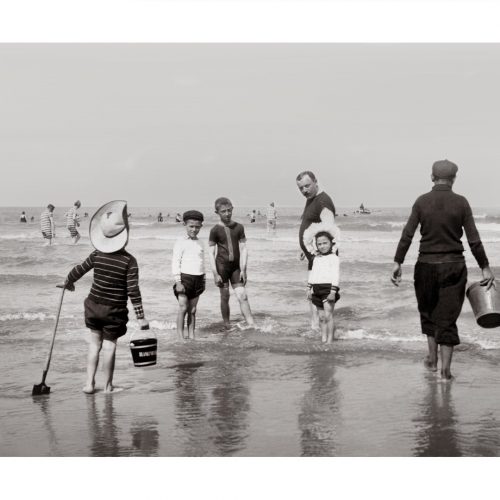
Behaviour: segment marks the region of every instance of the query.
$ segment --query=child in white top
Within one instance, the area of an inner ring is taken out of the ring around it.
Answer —
[[[179,303],[179,308],[177,318],[177,331],[180,339],[184,339],[184,320],[187,313],[187,320],[188,338],[195,339],[195,329],[196,309],[199,297],[205,289],[204,248],[197,236],[203,224],[203,214],[195,209],[183,213],[183,219],[186,230],[186,236],[176,241],[173,251],[172,266],[172,271],[175,281],[173,289]]]
[[[316,306],[319,316],[321,333],[323,342],[332,343],[334,336],[335,327],[333,313],[335,302],[340,299],[339,290],[339,258],[337,254],[333,236],[329,232],[321,231],[316,234],[315,239],[317,250],[317,254],[313,258],[312,268],[309,274],[307,297]]]

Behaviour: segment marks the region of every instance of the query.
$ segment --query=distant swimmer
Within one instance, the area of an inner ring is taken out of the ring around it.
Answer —
[[[159,212],[158,216],[157,217],[157,221],[159,222],[163,222],[163,217],[162,212]]]
[[[30,221],[33,222],[34,222],[35,219],[34,216],[31,216],[31,217]]]
[[[20,216],[20,222],[23,223],[27,223],[27,219],[26,216],[25,211],[23,211]]]
[[[84,218],[87,218],[89,216],[88,212],[85,212],[84,214]]]
[[[250,221],[251,223],[255,223],[256,219],[256,210],[253,210],[250,216]]]
[[[55,230],[55,226],[53,218],[54,205],[48,204],[46,209],[41,213],[40,219],[41,231],[44,239],[49,240],[45,242],[45,246],[51,245],[52,241],[56,235]]]
[[[275,203],[271,202],[267,208],[267,214],[266,212],[267,222],[267,233],[271,232],[275,233],[276,229],[277,216],[277,212],[275,207]]]
[[[80,225],[79,220],[79,216],[76,210],[81,207],[81,203],[78,199],[74,204],[74,205],[66,214],[66,226],[70,233],[71,239],[72,237],[73,244],[76,244],[80,238],[80,235],[77,229]]]
[[[175,219],[177,223],[183,222],[182,221],[182,215],[179,213],[176,214],[176,219]]]

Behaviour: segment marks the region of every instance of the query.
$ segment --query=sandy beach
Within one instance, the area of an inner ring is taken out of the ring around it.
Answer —
[[[249,208],[237,208],[235,218],[246,225],[250,257],[248,294],[259,330],[240,330],[242,318],[235,299],[231,298],[232,330],[222,334],[218,290],[209,278],[198,308],[198,340],[179,343],[175,329],[176,302],[171,289],[170,262],[173,243],[183,231],[171,218],[161,225],[152,216],[158,208],[133,209],[129,250],[138,258],[145,311],[159,344],[157,366],[134,368],[128,344],[131,335],[137,333],[137,322],[132,315],[127,335],[118,341],[115,376],[116,392],[109,395],[102,392],[102,373],[97,374],[97,393],[89,397],[81,392],[84,383],[87,332],[83,320],[83,301],[90,289],[91,275],[81,278],[74,293],[66,293],[47,384],[53,388],[50,396],[32,399],[31,388],[39,383],[53,327],[60,290],[54,287],[75,264],[81,262],[91,251],[85,218],[82,222],[82,240],[74,247],[61,227],[54,247],[43,247],[37,224],[18,225],[18,209],[3,209],[0,216],[1,273],[4,293],[0,309],[0,360],[3,375],[0,399],[0,456],[495,456],[499,455],[500,402],[494,396],[500,380],[499,362],[500,340],[498,330],[483,330],[476,325],[467,301],[458,324],[462,340],[453,361],[454,380],[446,384],[422,365],[427,343],[420,332],[412,281],[412,270],[417,244],[411,250],[399,290],[388,281],[393,252],[409,209],[376,209],[371,216],[338,218],[342,232],[341,255],[341,298],[336,309],[337,339],[331,347],[321,344],[318,333],[310,330],[304,289],[306,272],[298,257],[297,230],[301,207],[282,208],[277,235],[267,235],[263,217],[251,226],[246,219]],[[479,211],[477,219],[491,263],[500,262],[498,247],[498,210]],[[467,254],[470,281],[479,279],[479,272]],[[210,214],[199,237],[206,238],[214,219]],[[56,225],[61,225],[62,208],[56,214]],[[174,207],[163,210],[175,214]]]

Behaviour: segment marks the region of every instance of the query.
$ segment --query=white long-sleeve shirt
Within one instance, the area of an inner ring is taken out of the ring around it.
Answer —
[[[204,247],[199,239],[191,239],[186,235],[185,237],[178,239],[174,245],[172,263],[172,273],[176,282],[181,280],[181,273],[195,275],[201,275],[205,274],[204,257]]]
[[[326,255],[319,254],[314,257],[312,269],[309,273],[308,284],[327,284],[329,283],[334,286],[339,286],[339,271],[340,263],[339,258],[335,253],[331,253]]]

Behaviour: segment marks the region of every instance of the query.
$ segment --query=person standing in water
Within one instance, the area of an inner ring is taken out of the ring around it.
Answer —
[[[55,232],[55,226],[53,217],[54,205],[48,203],[46,210],[43,211],[40,217],[40,222],[42,235],[44,239],[49,240],[45,244],[46,246],[51,244],[56,235]]]
[[[20,216],[20,222],[23,223],[27,223],[27,219],[25,211],[22,211],[21,215]]]
[[[137,320],[141,329],[148,329],[149,325],[144,315],[141,294],[139,286],[139,272],[137,259],[125,250],[129,237],[129,227],[126,201],[116,200],[108,203],[99,208],[90,221],[90,240],[95,249],[82,264],[77,265],[71,270],[62,286],[71,291],[75,289],[74,283],[94,268],[93,282],[89,294],[84,303],[85,325],[90,329],[87,362],[87,380],[82,392],[92,394],[95,390],[95,377],[101,352],[105,377],[104,389],[106,393],[113,391],[113,379],[117,340],[127,332],[128,314],[127,302],[129,297],[133,305]]]
[[[242,224],[232,221],[233,205],[228,198],[222,197],[215,200],[215,211],[220,218],[220,222],[211,229],[209,237],[209,258],[216,286],[220,288],[221,310],[225,330],[230,328],[230,310],[229,303],[230,295],[229,286],[230,282],[239,302],[241,311],[249,327],[255,326],[245,286],[247,282],[247,267],[248,253],[244,228]]]
[[[322,338],[322,342],[329,344],[333,342],[335,329],[334,317],[333,315],[335,303],[339,300],[339,258],[336,252],[334,239],[330,233],[326,231],[321,231],[316,234],[315,239],[317,249],[317,253],[313,258],[313,263],[311,271],[309,275],[307,297],[317,309],[319,316],[320,327]]]
[[[425,361],[426,366],[433,371],[437,371],[438,361],[438,346],[441,354],[441,377],[446,380],[451,380],[451,364],[454,347],[460,343],[456,322],[460,314],[465,296],[467,272],[461,239],[464,230],[472,253],[482,271],[483,277],[481,284],[489,288],[494,285],[494,276],[489,266],[488,260],[475,224],[471,208],[466,198],[453,192],[452,187],[455,182],[458,166],[446,159],[433,163],[431,178],[434,185],[431,191],[418,197],[412,208],[411,214],[404,228],[395,254],[391,280],[395,286],[399,286],[402,278],[401,266],[412,241],[416,228],[420,225],[421,238],[418,258],[414,271],[414,284],[420,318],[422,334],[427,335],[428,355]]]
[[[337,243],[339,240],[339,231],[335,223],[335,207],[332,200],[329,195],[324,192],[319,190],[318,182],[314,173],[310,171],[305,171],[298,174],[296,181],[297,187],[306,199],[306,204],[302,216],[301,225],[299,231],[299,243],[302,251],[301,260],[306,258],[308,263],[308,273],[312,270],[313,259],[315,250],[313,245],[314,235],[321,230],[328,231],[334,238]],[[319,320],[316,308],[311,302],[311,327],[314,331],[319,329]]]
[[[275,207],[275,203],[271,202],[267,208],[267,214],[266,212],[267,222],[267,231],[268,233],[272,231],[274,235],[276,231],[277,212]]]
[[[74,205],[66,214],[66,225],[71,237],[74,244],[76,244],[80,238],[80,235],[77,229],[80,225],[79,220],[79,216],[77,210],[81,207],[81,203],[78,199],[74,204]]]

